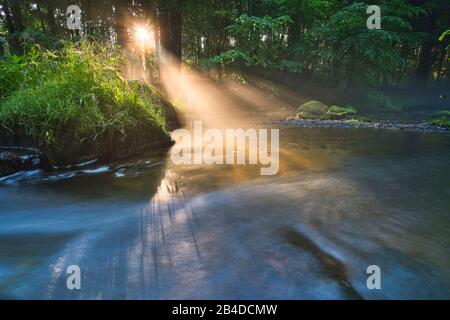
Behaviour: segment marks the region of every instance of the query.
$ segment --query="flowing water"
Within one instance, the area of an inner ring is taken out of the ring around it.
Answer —
[[[234,165],[173,165],[169,155],[148,155],[125,164],[98,165],[92,164],[55,173],[27,172],[0,181],[0,297],[27,299],[267,299],[371,299],[450,298],[450,140],[448,135],[382,131],[367,129],[297,129],[281,129],[280,173],[276,176],[260,176],[258,167]],[[67,290],[67,268],[70,264],[81,267],[81,290]],[[381,290],[369,290],[366,285],[368,265],[378,265],[381,269]]]

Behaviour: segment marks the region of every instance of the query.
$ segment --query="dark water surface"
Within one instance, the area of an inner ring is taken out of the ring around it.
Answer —
[[[281,130],[280,175],[272,177],[260,177],[258,167],[242,166],[175,166],[168,155],[144,157],[131,165],[76,168],[61,174],[23,173],[0,183],[0,298],[75,299],[305,299],[450,298],[450,139],[448,135],[381,131],[366,129],[297,129]],[[71,265],[79,265],[82,273],[81,290],[69,291],[66,286],[66,268]],[[379,265],[382,273],[382,290],[368,290],[366,268],[370,265]]]

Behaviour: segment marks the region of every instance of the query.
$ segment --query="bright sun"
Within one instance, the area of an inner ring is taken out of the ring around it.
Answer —
[[[151,42],[154,40],[152,31],[148,28],[144,26],[137,26],[135,29],[135,36],[136,40],[138,43],[138,45],[144,48],[152,48],[154,44]]]

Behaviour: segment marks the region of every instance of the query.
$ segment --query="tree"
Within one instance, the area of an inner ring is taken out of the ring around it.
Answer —
[[[24,30],[23,18],[22,16],[21,5],[19,0],[8,0],[10,9],[12,16],[13,21],[15,30],[16,32],[20,32]]]
[[[420,48],[418,60],[418,66],[415,73],[414,84],[419,87],[426,86],[430,78],[433,65],[437,59],[437,51],[441,51],[441,55],[445,55],[445,49],[437,40],[445,25],[450,20],[450,2],[445,0],[409,0],[410,4],[418,7],[423,10],[423,14],[415,18],[412,23],[415,32],[420,33]]]
[[[327,23],[312,30],[311,35],[318,45],[314,51],[318,59],[323,59],[326,64],[331,66],[340,82],[341,88],[346,89],[353,83],[379,83],[381,78],[390,78],[397,71],[403,61],[399,47],[401,43],[401,33],[412,29],[408,22],[399,17],[389,15],[389,11],[386,7],[382,19],[382,30],[368,30],[366,26],[367,15],[366,10],[369,4],[361,3],[355,3],[341,9],[331,16]]]
[[[181,62],[182,54],[182,1],[176,0],[163,0],[159,2],[158,11],[160,38],[162,48],[174,58],[176,63]]]
[[[50,30],[51,33],[56,36],[58,33],[55,16],[55,8],[54,4],[52,0],[48,0],[46,1],[47,5],[47,12],[46,16],[47,22],[49,26]]]
[[[12,17],[10,7],[9,9],[9,4],[7,0],[3,0],[2,5],[2,9],[4,13],[5,17],[6,24],[8,32],[10,36],[14,34],[16,30],[14,24]]]
[[[114,4],[115,10],[115,26],[117,37],[117,41],[120,46],[126,49],[128,46],[130,41],[128,31],[127,24],[129,17],[129,9],[131,4],[131,0],[115,0]]]

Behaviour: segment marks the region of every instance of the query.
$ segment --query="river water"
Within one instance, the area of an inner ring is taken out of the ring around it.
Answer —
[[[150,154],[123,164],[100,165],[96,164],[49,174],[36,171],[23,173],[0,181],[0,297],[26,299],[344,299],[375,299],[450,298],[450,140],[448,135],[382,131],[362,129],[291,128],[280,131],[280,173],[275,176],[259,176],[259,167],[236,165],[174,165],[168,154],[160,155]],[[368,290],[366,268],[375,264],[381,268],[381,290]],[[81,290],[67,290],[67,270],[71,264],[81,268]]]

